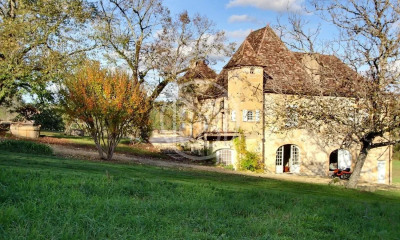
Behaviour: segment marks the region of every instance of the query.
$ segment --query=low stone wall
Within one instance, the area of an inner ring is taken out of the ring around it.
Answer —
[[[13,135],[18,137],[29,138],[39,138],[40,132],[40,127],[42,126],[35,126],[31,123],[12,123],[10,127],[10,130]]]

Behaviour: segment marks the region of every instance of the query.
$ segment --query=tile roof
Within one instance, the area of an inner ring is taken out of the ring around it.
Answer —
[[[336,57],[327,55],[315,54],[318,64],[320,65],[318,74],[320,79],[319,87],[315,85],[315,76],[307,72],[307,68],[302,59],[307,54],[293,52],[289,50],[271,28],[267,27],[251,32],[217,77],[216,82],[221,87],[211,86],[208,91],[207,95],[211,98],[226,96],[228,70],[233,68],[245,66],[256,66],[263,67],[265,74],[269,77],[264,88],[266,92],[293,94],[300,92],[306,94],[318,94],[329,95],[334,94],[349,95],[353,94],[357,83],[361,78],[358,74]]]
[[[360,76],[357,72],[352,69],[338,58],[332,55],[325,55],[317,53],[312,54],[308,53],[302,53],[296,52],[295,55],[301,63],[304,57],[310,57],[318,63],[318,69],[313,73],[314,77],[318,77],[318,83],[312,84],[321,90],[319,91],[326,95],[355,96],[360,88],[360,84],[365,84],[365,79]]]
[[[215,71],[210,68],[204,60],[202,60],[194,63],[181,79],[180,77],[179,82],[183,82],[190,81],[196,79],[216,79],[218,75],[215,72]]]

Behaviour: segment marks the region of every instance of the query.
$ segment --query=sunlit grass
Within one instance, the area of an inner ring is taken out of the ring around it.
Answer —
[[[393,172],[392,170],[393,174],[393,183],[398,184],[400,184],[400,160],[396,160],[398,161],[393,161]]]
[[[130,140],[127,138],[123,138],[119,144],[116,149],[116,152],[125,153],[131,154],[139,156],[159,158],[169,158],[157,151],[144,149],[138,146],[130,145]],[[83,146],[95,148],[95,144],[92,138],[91,138],[87,136],[69,136],[64,134],[60,132],[42,131],[41,130],[41,135],[42,135],[55,138],[68,140],[70,143]]]
[[[387,191],[371,193],[344,189],[339,187],[264,179],[260,178],[216,173],[170,169],[130,164],[114,164],[65,159],[54,157],[11,153],[0,151],[0,238],[5,239],[178,239],[396,239],[400,234],[400,193]]]

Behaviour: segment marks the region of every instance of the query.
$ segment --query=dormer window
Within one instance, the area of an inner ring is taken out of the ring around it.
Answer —
[[[251,67],[250,70],[250,74],[254,74],[254,72],[255,68],[253,67]]]

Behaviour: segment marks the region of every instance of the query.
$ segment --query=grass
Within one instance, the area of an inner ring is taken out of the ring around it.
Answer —
[[[400,184],[400,160],[396,160],[391,163],[393,163],[392,167],[393,165],[393,171],[392,169],[393,177],[393,183],[398,184]]]
[[[126,138],[127,139],[122,139],[116,149],[116,152],[122,153],[126,153],[138,156],[144,156],[156,158],[167,158],[169,157],[157,151],[146,149],[142,147],[138,146],[134,146],[130,145],[130,141]],[[70,136],[66,135],[61,132],[41,131],[41,135],[47,136],[48,137],[60,139],[64,139],[71,143],[75,145],[79,145],[81,146],[95,148],[95,143],[91,138],[87,136],[79,137],[81,136]]]
[[[25,153],[39,154],[46,155],[52,155],[53,151],[50,146],[43,144],[30,141],[15,140],[7,139],[9,140],[4,140],[0,141],[0,150],[6,150],[14,152]]]
[[[177,169],[166,169],[141,165],[115,164],[66,159],[49,156],[30,155],[0,151],[0,239],[174,239],[397,239],[400,234],[400,192],[363,192],[336,187],[272,180],[252,177],[195,171],[185,171]]]

